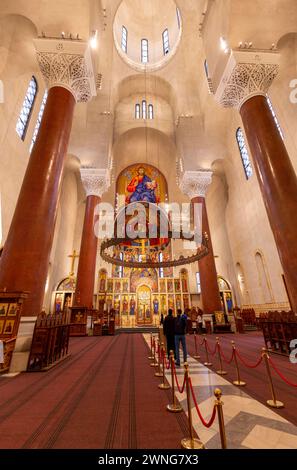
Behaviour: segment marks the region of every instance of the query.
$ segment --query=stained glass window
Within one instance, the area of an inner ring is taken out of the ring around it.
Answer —
[[[16,131],[20,138],[24,141],[26,133],[28,127],[36,96],[38,89],[38,85],[36,80],[34,76],[32,76],[23,104],[19,117],[16,127]]]
[[[196,272],[196,280],[197,290],[198,294],[201,294],[201,285],[200,276],[200,272]]]
[[[160,278],[164,278],[164,268],[161,267],[159,270],[159,274]],[[163,254],[164,253],[160,252],[158,258],[159,256],[159,262],[162,263],[163,261]]]
[[[177,16],[178,27],[180,30],[181,26],[181,16],[179,8],[177,6],[176,10]]]
[[[169,40],[169,36],[168,29],[165,29],[163,33],[162,32],[163,43],[163,47],[164,55],[168,54],[170,50]]]
[[[121,45],[122,49],[126,54],[127,52],[127,44],[128,36],[128,32],[125,26],[122,26],[122,32]]]
[[[34,132],[32,138],[30,149],[30,153],[31,153],[37,138],[43,115],[47,99],[48,95],[48,93],[49,92],[45,91],[41,105]]]
[[[246,145],[244,136],[243,132],[241,128],[237,128],[236,136],[240,152],[243,165],[246,177],[248,180],[253,175],[253,171],[248,151]]]
[[[272,105],[271,101],[267,95],[267,101],[271,112],[274,119],[275,123],[282,138],[284,141],[284,136],[281,128],[277,117]]]
[[[141,62],[144,63],[148,63],[149,60],[148,55],[148,40],[146,39],[142,39],[141,42]]]

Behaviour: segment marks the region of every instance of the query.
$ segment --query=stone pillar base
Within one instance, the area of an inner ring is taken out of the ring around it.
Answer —
[[[14,373],[26,371],[30,353],[35,324],[37,317],[21,317],[16,343],[11,362],[10,367],[9,373]]]

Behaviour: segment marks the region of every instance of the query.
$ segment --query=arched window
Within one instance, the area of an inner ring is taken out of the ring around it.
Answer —
[[[37,138],[43,115],[47,99],[48,95],[48,91],[46,90],[44,94],[43,99],[41,104],[39,113],[36,124],[34,132],[32,138],[30,149],[30,153],[31,153]]]
[[[119,269],[119,277],[122,278],[123,278],[124,274],[124,270],[123,266],[120,266]],[[124,259],[124,255],[122,251],[120,254],[120,260],[123,261]]]
[[[162,32],[163,45],[163,49],[164,55],[168,54],[170,50],[169,37],[168,29],[165,29],[163,33]]]
[[[142,119],[147,119],[147,104],[146,100],[143,100],[142,103]]]
[[[196,272],[196,277],[197,293],[200,294],[201,294],[201,287],[200,272]]]
[[[265,263],[263,255],[259,252],[255,253],[255,258],[258,272],[259,286],[261,297],[261,301],[264,303],[269,303],[273,302],[273,299],[269,277]]]
[[[122,50],[126,53],[127,53],[127,47],[128,33],[127,28],[124,26],[122,26],[122,30],[121,45]]]
[[[176,10],[177,18],[178,27],[180,30],[181,26],[181,16],[179,8],[177,6]]]
[[[164,278],[164,269],[161,267],[159,270],[159,274],[160,278]],[[162,261],[163,263],[163,254],[164,253],[160,252],[158,257],[159,259],[160,264]]]
[[[243,269],[240,263],[237,263],[236,266],[236,273],[238,282],[240,289],[241,296],[242,298],[243,304],[249,304],[250,302],[249,294],[247,289],[246,286],[245,278],[244,274]]]
[[[136,104],[135,107],[135,119],[140,119],[141,115],[141,111],[140,104]]]
[[[236,137],[238,144],[245,173],[247,180],[252,176],[253,172],[253,171],[248,151],[246,145],[244,136],[243,132],[241,128],[238,128],[236,133]]]
[[[141,62],[144,63],[148,63],[149,59],[148,52],[148,40],[146,39],[142,39],[141,42]]]
[[[282,138],[284,141],[284,136],[281,128],[277,117],[272,105],[271,101],[267,95],[267,99],[268,105],[269,107],[275,122],[275,123]]]
[[[209,80],[209,72],[207,60],[204,61],[204,67],[207,80],[208,78]]]
[[[148,109],[148,119],[152,120],[153,118],[154,120],[154,114],[153,105],[151,104],[149,104]]]
[[[20,138],[24,141],[25,139],[26,132],[28,128],[29,123],[35,100],[38,89],[38,85],[36,80],[34,76],[32,76],[26,94],[20,114],[16,127],[16,131]]]

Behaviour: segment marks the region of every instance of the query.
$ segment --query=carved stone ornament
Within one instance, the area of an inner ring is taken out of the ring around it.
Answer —
[[[239,109],[249,99],[254,96],[261,95],[266,95],[273,81],[277,75],[279,70],[280,56],[278,52],[246,51],[232,51],[226,67],[223,74],[221,81],[215,94],[215,98],[224,108],[235,107]]]
[[[191,200],[196,197],[201,197],[205,198],[206,192],[212,180],[212,176],[213,172],[208,170],[200,170],[196,171],[185,171],[182,176],[180,182],[180,188],[182,192],[188,196]]]
[[[104,169],[80,169],[82,183],[86,192],[87,197],[92,195],[97,196],[101,198],[104,193],[109,189],[110,185],[110,174],[108,170]]]
[[[38,63],[47,85],[48,89],[57,86],[63,87],[69,90],[73,95],[77,102],[87,102],[91,100],[93,96],[96,96],[96,82],[94,74],[90,49],[87,43],[80,41],[71,41],[51,39],[36,39],[34,42],[36,47]]]

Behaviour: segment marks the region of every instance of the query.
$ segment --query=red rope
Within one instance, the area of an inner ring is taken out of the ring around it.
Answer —
[[[209,354],[213,356],[215,355],[217,351],[217,347],[218,345],[216,344],[214,351],[211,351],[211,347],[210,349],[209,345],[207,341],[205,341],[206,345],[207,348],[209,353],[211,353]]]
[[[230,360],[226,359],[226,356],[225,356],[221,347],[220,345],[220,349],[223,360],[228,364],[231,364],[232,360],[233,362],[234,354],[234,350],[232,350],[231,358]]]
[[[293,387],[297,387],[297,384],[292,382],[289,380],[279,371],[274,363],[270,357],[269,355],[268,358],[274,370],[279,376],[286,384],[291,386]]]
[[[210,418],[209,422],[206,422],[203,417],[200,411],[194,392],[192,382],[190,376],[188,379],[192,396],[195,406],[197,412],[200,419],[202,423],[206,428],[210,428],[214,422],[214,421],[216,417],[216,410],[217,412],[216,406],[214,406],[211,418]]]
[[[203,345],[206,340],[205,337],[200,344],[199,342],[199,346],[203,346]]]
[[[178,389],[179,393],[183,393],[185,388],[186,381],[186,377],[184,375],[184,379],[183,384],[181,388],[180,387],[178,380],[177,374],[176,373],[176,369],[174,363],[173,364],[173,368],[174,374],[176,385]]]
[[[241,356],[237,350],[235,350],[235,353],[239,359],[244,365],[246,367],[250,368],[254,369],[252,368],[257,368],[261,363],[263,359],[262,354],[261,356],[257,363],[253,365],[247,363]]]
[[[170,360],[167,360],[166,357],[165,352],[166,351],[162,350],[162,360],[164,359],[165,366],[168,371],[170,368]]]

